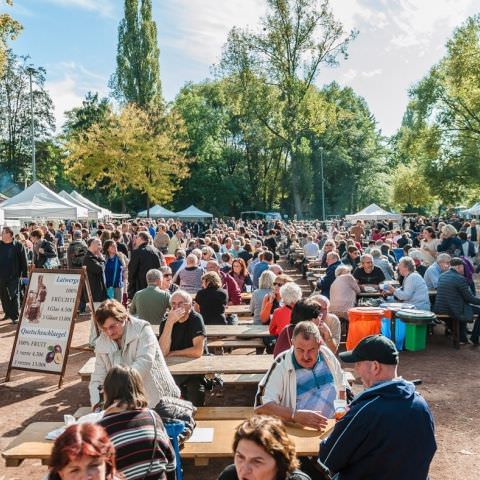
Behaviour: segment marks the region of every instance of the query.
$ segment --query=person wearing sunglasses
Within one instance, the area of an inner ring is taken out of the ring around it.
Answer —
[[[173,274],[172,269],[168,266],[164,266],[159,270],[161,271],[163,276],[162,281],[162,283],[160,287],[161,289],[168,292],[172,295],[173,293],[179,289],[178,285],[174,283],[173,282]]]

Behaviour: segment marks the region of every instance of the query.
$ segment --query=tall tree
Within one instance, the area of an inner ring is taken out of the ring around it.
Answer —
[[[133,103],[142,108],[148,108],[160,103],[162,98],[159,59],[159,49],[157,41],[157,32],[156,25],[152,18],[152,11],[151,0],[141,0],[140,9],[138,0],[125,0],[125,15],[119,26],[116,73],[112,76],[110,83],[114,95],[121,103]]]
[[[221,70],[229,75],[238,75],[247,91],[260,80],[266,85],[274,85],[277,90],[276,106],[280,113],[278,124],[273,124],[263,115],[264,109],[258,108],[258,116],[268,129],[284,143],[290,164],[291,187],[297,215],[302,216],[304,208],[302,194],[306,186],[301,183],[302,179],[308,179],[308,172],[302,171],[306,143],[304,139],[306,130],[314,130],[316,125],[323,125],[324,112],[317,108],[309,109],[307,105],[312,86],[317,77],[322,66],[336,64],[339,56],[346,55],[348,45],[355,36],[354,31],[347,35],[340,23],[335,20],[330,10],[328,0],[267,0],[268,13],[262,20],[262,29],[259,34],[235,28],[230,32],[221,63]]]
[[[9,14],[5,13],[0,13],[0,78],[3,75],[7,60],[7,39],[14,40],[23,27],[20,23],[12,18]],[[0,3],[5,3],[10,6],[14,5],[13,4],[13,0],[0,0]]]
[[[35,140],[40,141],[50,138],[55,126],[53,112],[53,103],[48,93],[44,88],[46,72],[42,67],[33,67],[28,61],[28,57],[17,57],[10,49],[7,53],[7,62],[4,76],[0,80],[0,163],[5,170],[12,174],[14,181],[21,184],[30,180],[31,170],[31,134],[30,127],[31,123],[29,74],[32,74],[33,94],[33,112]]]

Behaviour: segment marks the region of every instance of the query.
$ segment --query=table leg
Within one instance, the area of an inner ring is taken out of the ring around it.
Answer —
[[[194,461],[195,466],[208,466],[209,462],[209,458],[205,457],[196,457],[195,456]]]

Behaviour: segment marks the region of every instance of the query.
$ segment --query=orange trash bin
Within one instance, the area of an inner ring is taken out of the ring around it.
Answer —
[[[347,350],[353,350],[360,341],[367,336],[381,333],[381,321],[384,316],[384,309],[372,307],[356,307],[348,310],[348,318],[349,322],[346,346]]]

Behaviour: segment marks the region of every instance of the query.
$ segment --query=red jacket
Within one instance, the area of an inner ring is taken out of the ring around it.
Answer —
[[[222,288],[226,290],[228,294],[228,300],[230,304],[237,305],[241,305],[241,292],[239,287],[237,283],[232,276],[224,272],[220,271],[222,282]]]

